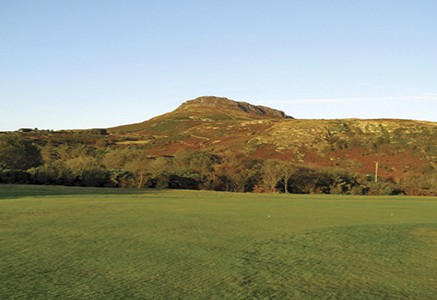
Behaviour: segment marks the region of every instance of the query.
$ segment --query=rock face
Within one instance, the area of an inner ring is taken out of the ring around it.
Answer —
[[[226,98],[210,96],[204,96],[191,100],[189,100],[182,104],[176,111],[192,110],[213,109],[222,110],[233,111],[237,113],[245,113],[256,116],[268,118],[278,118],[282,119],[287,118],[293,118],[288,116],[282,111],[263,106],[258,106],[243,102],[236,101]]]

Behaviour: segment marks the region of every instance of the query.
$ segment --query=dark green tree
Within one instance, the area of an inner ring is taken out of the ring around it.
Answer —
[[[42,161],[40,152],[37,146],[36,146],[29,140],[21,136],[13,135],[4,135],[0,137],[0,166],[3,166],[3,168],[18,170],[26,170],[30,168],[38,166]]]

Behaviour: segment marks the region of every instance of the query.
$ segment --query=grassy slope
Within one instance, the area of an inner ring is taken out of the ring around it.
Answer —
[[[98,298],[102,299],[169,298],[203,299],[212,298],[345,298],[400,298],[431,299],[437,294],[437,198],[358,197],[237,194],[185,191],[144,191],[55,187],[0,186],[0,297],[11,299],[32,298],[38,299],[59,298]]]
[[[245,119],[236,112],[229,110],[227,114],[211,115],[211,108],[197,110],[177,110],[142,123],[109,129],[120,144],[143,145],[151,155],[173,155],[179,151],[199,149],[216,152],[225,150],[240,151],[254,158],[260,159],[277,158],[286,160],[296,164],[303,163],[321,167],[341,167],[364,175],[373,173],[375,160],[380,162],[380,174],[381,178],[390,178],[397,182],[410,173],[423,174],[424,170],[430,169],[437,158],[437,147],[431,142],[437,138],[437,123],[421,121],[388,119],[363,120],[359,119],[317,120],[264,119]],[[141,141],[125,141],[127,136]],[[251,118],[250,114],[244,116]],[[235,119],[228,117],[234,115]],[[199,139],[193,137],[204,137]]]

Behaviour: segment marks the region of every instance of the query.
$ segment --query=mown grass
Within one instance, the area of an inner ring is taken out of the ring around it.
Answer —
[[[132,190],[35,186],[0,186],[0,298],[11,299],[285,299],[293,298],[300,299],[436,299],[437,291],[437,198],[430,198],[270,195],[222,193],[216,192]]]

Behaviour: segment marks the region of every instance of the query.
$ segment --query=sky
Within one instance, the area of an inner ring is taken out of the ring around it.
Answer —
[[[59,129],[102,128],[139,122],[173,110],[186,100],[205,95],[219,96],[283,110],[286,114],[300,119],[365,118],[398,118],[437,121],[437,0],[153,0],[95,1],[83,0],[0,0],[0,131],[16,130],[20,128]]]

